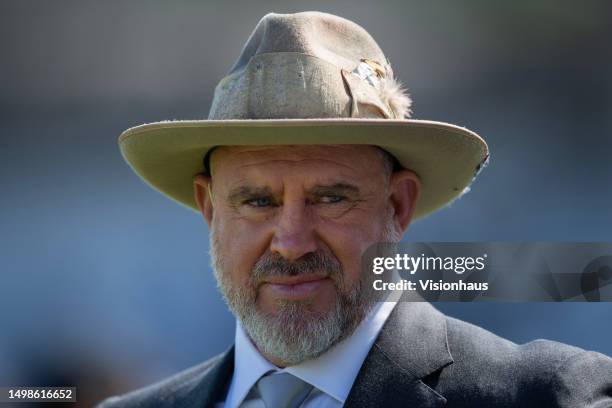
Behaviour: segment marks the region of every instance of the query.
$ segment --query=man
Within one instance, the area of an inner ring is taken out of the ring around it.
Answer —
[[[476,133],[444,123],[409,120],[410,100],[393,76],[390,64],[368,32],[351,22],[329,14],[310,12],[285,15],[267,14],[258,24],[229,75],[217,86],[209,120],[150,124],[128,130],[119,138],[123,155],[136,172],[159,191],[200,212],[210,228],[214,272],[222,294],[237,319],[236,342],[227,352],[158,384],[103,402],[104,407],[366,407],[483,407],[612,407],[612,360],[603,355],[554,342],[539,340],[520,346],[464,322],[444,316],[426,302],[377,302],[360,272],[363,253],[377,242],[399,242],[411,221],[437,210],[464,192],[489,156],[486,144]]]

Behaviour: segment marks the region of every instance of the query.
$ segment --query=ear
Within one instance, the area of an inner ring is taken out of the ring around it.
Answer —
[[[194,177],[194,193],[196,202],[200,211],[209,227],[211,226],[213,214],[213,206],[212,187],[212,180],[210,176],[206,176],[202,174],[199,174]]]
[[[394,211],[394,217],[395,225],[400,236],[403,235],[412,219],[417,201],[420,195],[421,185],[419,178],[415,173],[407,169],[403,169],[392,173],[389,186],[389,198]]]

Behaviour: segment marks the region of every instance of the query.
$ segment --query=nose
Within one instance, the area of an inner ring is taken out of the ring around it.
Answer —
[[[302,200],[297,200],[290,202],[286,202],[282,205],[280,213],[278,217],[270,247],[271,252],[276,252],[284,258],[290,261],[296,260],[309,253],[316,251],[317,247],[315,234],[312,221],[306,203]]]

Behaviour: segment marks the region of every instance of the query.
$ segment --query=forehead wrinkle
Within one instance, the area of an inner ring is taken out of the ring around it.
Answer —
[[[301,190],[308,195],[312,194],[316,195],[328,191],[340,190],[351,194],[360,195],[365,194],[372,189],[352,177],[345,177],[342,175],[335,175],[328,178],[315,177],[314,179],[306,180],[301,185]],[[228,198],[234,198],[243,195],[247,192],[251,193],[266,194],[270,194],[276,196],[284,196],[288,181],[283,179],[267,180],[248,179],[247,177],[242,177],[229,183],[225,189]],[[294,184],[289,181],[290,184]]]
[[[341,162],[329,156],[337,155],[337,152],[319,151],[300,155],[296,149],[288,153],[290,157],[281,156],[282,151],[262,147],[220,146],[224,151],[215,160],[217,168],[224,173],[225,184],[232,188],[245,183],[254,186],[262,186],[261,182],[277,191],[279,186],[284,191],[284,186],[288,180],[284,175],[292,176],[292,172],[274,171],[274,165],[287,166],[291,169],[306,165],[313,169],[302,174],[302,181],[310,185],[343,182],[363,186],[369,185],[384,173],[384,165],[378,153],[378,148],[372,147],[380,166],[380,171],[372,171],[371,166],[362,165],[367,158],[363,151],[360,151],[355,160]],[[331,165],[328,171],[324,171],[324,165]],[[349,150],[350,145],[345,145],[343,150]]]
[[[360,191],[359,184],[352,180],[352,179],[335,176],[327,180],[321,180],[317,178],[311,182],[304,183],[306,192],[317,189],[336,188],[353,189],[356,191]],[[246,178],[241,178],[229,184],[227,190],[231,192],[235,192],[239,190],[246,191],[247,189],[256,190],[262,190],[266,189],[272,192],[275,188],[273,184],[278,184],[265,182],[261,183],[256,180],[249,180]],[[284,192],[286,181],[280,180],[280,193]]]

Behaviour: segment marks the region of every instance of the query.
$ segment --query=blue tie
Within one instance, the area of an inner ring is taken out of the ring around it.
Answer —
[[[263,376],[257,383],[257,388],[264,403],[267,408],[298,408],[306,398],[312,389],[313,386],[298,378],[288,373],[273,373]]]

